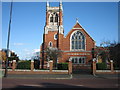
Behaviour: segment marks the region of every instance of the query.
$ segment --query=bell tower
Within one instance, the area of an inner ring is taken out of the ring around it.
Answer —
[[[44,30],[44,37],[43,35],[44,41],[44,48],[47,47],[53,47],[60,48],[60,44],[62,43],[61,40],[64,35],[63,22],[63,11],[62,2],[60,2],[58,7],[51,7],[48,1],[47,0],[46,7],[46,20]]]
[[[50,5],[48,1],[47,0],[46,9],[46,24],[45,22],[46,26],[45,24],[44,34],[48,34],[48,32],[54,31],[52,32],[56,31],[60,33],[61,34],[63,34],[64,30],[63,29],[63,11],[62,2],[60,2],[59,7],[50,7]]]

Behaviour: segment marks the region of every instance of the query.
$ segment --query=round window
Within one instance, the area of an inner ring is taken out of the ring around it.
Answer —
[[[56,39],[57,41],[58,36],[56,33],[54,36],[55,41]]]

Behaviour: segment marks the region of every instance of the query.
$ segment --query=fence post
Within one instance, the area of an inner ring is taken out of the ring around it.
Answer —
[[[52,72],[53,66],[53,61],[51,59],[49,62],[50,67],[49,72]]]
[[[68,74],[72,74],[72,61],[69,61],[68,64]]]
[[[92,66],[93,71],[93,75],[97,74],[96,73],[96,59],[94,57],[93,62],[93,68]]]
[[[16,65],[16,60],[13,60],[12,71],[15,71]]]
[[[111,72],[114,73],[113,61],[114,60],[110,60],[110,64]]]
[[[34,69],[34,60],[31,60],[31,71],[35,70]]]

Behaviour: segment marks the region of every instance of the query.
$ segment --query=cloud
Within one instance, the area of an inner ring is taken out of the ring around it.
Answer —
[[[24,45],[24,43],[13,43],[14,46],[20,46]]]
[[[40,52],[40,49],[34,49],[34,52]]]
[[[30,52],[30,50],[25,48],[25,49],[22,50],[25,52]]]
[[[36,52],[40,52],[40,49],[31,49],[33,50],[26,48],[22,49],[21,52],[19,52],[20,58],[21,59],[26,60],[27,59],[28,60],[32,58],[33,56],[38,55],[40,55]]]

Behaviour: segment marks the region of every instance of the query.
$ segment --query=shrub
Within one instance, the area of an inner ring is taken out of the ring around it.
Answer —
[[[22,62],[18,62],[17,67],[17,69],[30,69],[31,65],[31,61],[20,61]]]
[[[68,68],[68,63],[58,63],[57,66],[58,70],[67,70]]]
[[[120,70],[120,69],[119,65],[114,63],[113,66],[115,70]]]
[[[103,70],[107,69],[107,64],[105,63],[97,63],[96,66],[97,70]]]

